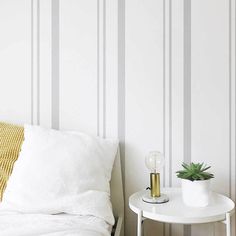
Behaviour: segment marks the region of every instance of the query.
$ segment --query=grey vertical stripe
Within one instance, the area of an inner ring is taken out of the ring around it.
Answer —
[[[99,8],[100,4],[100,0],[97,0],[97,136],[99,136],[99,132],[100,116],[100,98],[100,88],[99,90],[100,85],[99,80],[100,82],[100,67],[99,69],[100,64],[99,60],[100,56],[100,48],[99,50],[100,40],[99,34],[100,30],[100,13]]]
[[[120,150],[121,158],[122,172],[123,182],[125,185],[125,172],[124,174],[125,167],[125,104],[125,52],[125,0],[119,0],[118,3],[118,135],[120,142]],[[125,195],[125,190],[124,193]]]
[[[166,90],[166,70],[165,72],[166,66],[166,41],[165,43],[166,39],[165,34],[166,28],[165,23],[166,25],[165,15],[165,11],[166,7],[165,0],[163,0],[163,153],[164,157],[166,155],[165,151],[166,141],[165,143],[166,135],[166,128],[165,130],[166,122],[166,107],[165,103],[166,93],[165,88]],[[163,170],[164,182],[164,186],[166,186],[166,169],[165,165]]]
[[[169,116],[168,122],[169,130],[169,138],[168,142],[169,154],[169,167],[168,171],[169,175],[169,186],[172,186],[172,2],[173,1],[169,0],[169,24],[168,28],[169,38],[168,44],[169,48],[169,59],[168,63],[169,75],[169,85],[168,90],[169,90],[168,94],[169,98],[168,110]],[[163,0],[163,144],[164,156],[166,155],[165,151],[166,145],[166,113],[166,81],[166,30],[167,32],[166,25],[166,5],[165,0]],[[172,231],[171,224],[169,224],[169,235],[171,235]],[[168,184],[167,183],[166,179],[164,179],[164,185]],[[164,167],[164,176],[166,176],[166,170]],[[164,226],[164,235],[166,235],[165,228]]]
[[[234,55],[236,59],[236,42],[236,41],[234,41],[235,47]],[[235,73],[236,65],[236,60],[235,61],[234,67],[234,71]],[[234,104],[235,106],[236,104],[236,97],[235,95]],[[235,82],[235,86],[234,89],[236,93],[236,84]],[[236,163],[235,161],[235,165],[234,169],[235,168],[234,170],[236,171]],[[235,149],[235,150],[234,150],[236,154],[236,147],[236,146],[234,143],[235,147],[234,147]],[[234,79],[236,82],[236,72],[235,75]],[[235,196],[233,197],[236,197],[236,187],[235,190],[235,194],[234,192]],[[236,107],[235,109],[235,117],[236,119]],[[235,28],[234,29],[236,33],[236,23],[235,25]],[[235,14],[236,12],[236,3],[235,5]],[[236,124],[235,126],[235,135],[236,133]],[[234,118],[234,122],[236,122],[236,121]]]
[[[169,185],[171,188],[172,184],[172,0],[169,0]],[[170,223],[169,226],[169,234],[172,235],[172,227]]]
[[[184,0],[184,162],[188,162],[187,163],[191,162],[191,0]],[[191,226],[184,226],[184,236],[190,236],[191,234]]]
[[[33,33],[34,26],[33,28],[34,22],[33,5],[34,4],[33,0],[31,0],[31,124],[33,124],[33,110],[34,106],[33,104],[34,98],[33,100],[34,94],[34,75],[33,71],[34,67],[33,64],[34,66],[34,31]]]
[[[126,93],[125,88],[125,0],[119,0],[118,3],[118,118],[118,136],[120,143],[120,148],[121,164],[122,176],[123,188],[124,200],[126,195],[125,188],[125,136],[126,128],[125,121],[126,113],[125,115],[126,106],[125,97]],[[126,224],[124,221],[124,229],[126,229]]]
[[[57,129],[59,129],[59,0],[52,0],[52,128]]]
[[[172,183],[172,179],[171,177],[172,169],[172,120],[172,2],[173,1],[169,0],[169,89],[169,119],[169,148],[169,156],[170,160],[169,169],[169,184],[171,187]],[[166,136],[166,132],[165,128],[166,124],[166,95],[166,70],[165,72],[166,66],[166,22],[165,18],[166,16],[165,11],[166,7],[165,0],[163,0],[163,153],[165,157],[165,147],[166,143],[165,142]],[[164,177],[165,175],[166,170],[164,168]],[[166,185],[166,180],[165,183]]]
[[[163,0],[163,152],[164,158],[166,155],[165,149],[166,145],[166,103],[165,105],[166,97],[166,90],[165,92],[166,86],[166,70],[165,72],[166,66],[166,43],[166,39],[165,35],[166,31],[166,19],[165,21],[166,13],[165,15],[166,7],[165,0]],[[166,169],[165,165],[163,170],[164,182],[164,186],[166,186]],[[166,234],[166,225],[164,222],[163,231],[163,235],[165,236]]]
[[[37,0],[37,125],[41,124],[40,123],[40,0]]]
[[[100,0],[97,0],[97,136],[101,135],[100,131],[101,132],[103,137],[106,137],[106,0],[102,0],[103,6],[103,14],[102,18],[103,30],[102,35],[103,33],[102,42],[102,50],[100,47],[100,22]],[[101,93],[100,89],[100,85],[101,81],[103,88],[102,101],[100,97]],[[100,58],[101,52],[103,56],[102,67],[101,69],[100,67]],[[101,101],[103,106],[102,114],[102,117],[100,117],[100,109]],[[103,74],[103,78],[100,78],[100,70],[102,70]],[[100,122],[102,122],[102,129],[101,131]]]
[[[172,0],[169,0],[169,163],[170,161],[169,168],[169,185],[172,186],[172,175],[171,177],[172,169]]]
[[[106,137],[106,0],[103,0],[103,137]]]
[[[40,121],[40,1],[38,0],[37,1],[31,0],[31,124],[35,124],[39,125]],[[35,6],[36,8],[36,13],[35,10]],[[35,34],[36,31],[36,36]]]
[[[184,161],[186,162],[190,162],[191,160],[191,1],[189,0],[185,0],[184,3]]]
[[[231,156],[232,158],[231,147],[232,147],[231,144],[232,140],[231,136],[232,134],[231,127],[232,129],[231,113],[232,115],[231,108],[232,103],[231,98],[231,81],[232,77],[231,70],[232,66],[231,53],[231,40],[232,42],[231,38],[232,34],[231,27],[232,26],[231,21],[231,8],[232,4],[231,0],[229,0],[229,69],[228,67],[229,71],[229,195],[231,198],[231,173]]]

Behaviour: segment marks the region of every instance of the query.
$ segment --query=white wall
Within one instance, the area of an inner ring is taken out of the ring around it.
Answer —
[[[136,232],[136,216],[128,208],[128,197],[133,193],[148,186],[148,173],[144,164],[144,155],[154,149],[162,151],[167,159],[162,181],[163,186],[179,186],[179,181],[175,176],[175,171],[179,168],[182,161],[204,161],[210,165],[216,177],[212,182],[212,188],[235,199],[235,42],[235,0],[200,0],[196,1],[182,0],[177,1],[167,0],[160,1],[152,0],[116,0],[112,1],[104,0],[0,0],[0,120],[22,123],[29,123],[63,129],[77,129],[102,136],[119,137],[121,141],[122,162],[125,185],[126,209],[126,236],[133,236]],[[215,233],[212,225],[185,227],[178,225],[164,225],[149,221],[145,225],[145,235],[188,236],[190,231],[192,236],[216,235],[223,236],[221,224],[216,226]]]
[[[196,1],[154,1],[128,0],[126,4],[126,157],[126,196],[148,185],[148,177],[144,165],[144,156],[149,150],[156,149],[164,151],[166,159],[166,167],[164,173],[164,185],[171,186],[179,186],[180,182],[176,179],[175,172],[179,167],[182,161],[204,161],[212,166],[212,170],[215,174],[215,178],[212,182],[213,190],[226,194],[235,200],[235,1],[212,0]],[[212,225],[190,227],[174,226],[165,226],[165,235],[224,235],[223,226],[217,225],[214,232]],[[158,228],[158,224],[148,223],[146,227],[147,235],[155,235]],[[134,225],[136,220],[133,213],[126,209],[128,225]],[[127,227],[127,235],[134,235],[135,227]],[[159,226],[160,233],[162,225]]]

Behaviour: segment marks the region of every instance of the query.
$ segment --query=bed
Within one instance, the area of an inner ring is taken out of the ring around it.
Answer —
[[[66,213],[61,212],[54,214],[49,214],[42,212],[35,213],[34,211],[30,212],[23,212],[15,210],[13,205],[13,210],[7,208],[2,202],[3,208],[0,209],[0,236],[34,236],[38,235],[53,236],[65,236],[69,235],[74,236],[106,236],[110,235],[119,236],[124,236],[123,220],[124,214],[124,204],[122,180],[119,147],[118,149],[112,171],[110,185],[112,209],[115,220],[114,227],[102,218],[88,213],[84,214],[76,214],[72,212]],[[96,199],[91,201],[92,204],[96,203]],[[12,177],[14,180],[14,171]]]

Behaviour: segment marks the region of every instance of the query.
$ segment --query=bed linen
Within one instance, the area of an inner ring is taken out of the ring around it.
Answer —
[[[38,126],[24,125],[24,137],[25,137],[19,157],[15,164],[12,174],[9,179],[7,185],[0,207],[0,213],[3,211],[36,214],[58,214],[62,213],[82,215],[91,215],[100,218],[113,226],[114,220],[110,198],[110,185],[111,173],[118,145],[117,141],[103,139],[79,132],[67,132],[44,128]]]
[[[79,132],[67,132],[48,129],[37,126],[24,125],[24,140],[19,157],[14,166],[13,171],[8,181],[0,207],[0,236],[61,236],[65,235],[76,236],[105,236],[110,235],[110,229],[114,223],[114,219],[110,197],[110,187],[111,173],[118,145],[117,141],[103,139]]]
[[[111,230],[111,226],[103,220],[99,218],[92,216],[83,216],[68,214],[58,214],[54,215],[38,214],[27,214],[4,212],[0,212],[0,235],[3,236],[60,236],[106,236],[110,235]]]

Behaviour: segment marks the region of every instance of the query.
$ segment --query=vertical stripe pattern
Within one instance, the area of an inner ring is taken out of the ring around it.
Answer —
[[[191,162],[191,0],[184,0],[184,162],[189,163]],[[191,234],[191,226],[184,226],[184,236],[190,236]]]
[[[169,186],[172,186],[172,175],[171,177],[172,169],[172,0],[169,0]]]
[[[125,87],[125,0],[121,0],[119,1],[118,2],[118,136],[120,143],[120,150],[121,158],[122,170],[123,182],[125,185],[125,131],[125,120],[126,114],[125,112],[126,108],[126,104],[125,102],[126,98]]]
[[[59,0],[52,0],[52,124],[52,128],[57,129],[59,129]]]
[[[184,161],[189,163],[191,160],[191,1],[189,0],[185,0],[184,3]]]
[[[40,1],[38,0],[31,0],[31,124],[34,124],[39,125],[40,121]]]
[[[169,0],[169,186],[172,187],[172,0]],[[172,235],[172,227],[170,223],[169,226],[169,235]]]
[[[105,138],[106,136],[106,105],[107,107],[106,100],[106,75],[107,71],[106,66],[106,52],[107,54],[106,46],[107,42],[106,41],[107,36],[106,31],[106,0],[97,0],[97,135]]]
[[[172,1],[170,0],[167,1],[163,0],[163,153],[165,157],[165,166],[163,176],[164,174],[164,183],[163,183],[165,187],[172,186]],[[170,224],[164,224],[164,235],[166,236],[171,235],[172,228]]]
[[[231,15],[232,17],[231,10],[231,4],[232,6],[231,0],[229,0],[229,69],[228,67],[229,71],[229,194],[230,198],[232,194],[231,187],[232,182],[231,179],[232,174],[231,171],[231,167],[232,145],[232,125],[231,120],[232,114],[231,109],[232,103],[231,98],[232,96],[231,87],[232,81],[231,83],[232,75],[232,68],[231,49],[231,40],[232,35],[231,30],[232,23],[231,22]]]
[[[165,21],[166,13],[165,15],[166,7],[165,0],[163,0],[163,152],[164,158],[166,155],[165,149],[166,147],[166,131],[165,127],[166,125],[166,107],[165,103],[166,91],[165,92],[166,86],[166,50],[166,36],[165,38],[166,30],[166,19]],[[163,170],[164,182],[164,186],[166,186],[166,169],[165,165]]]
[[[103,0],[103,138],[107,137],[106,136],[106,0]]]
[[[100,4],[100,0],[97,0],[97,136],[99,136],[100,131],[99,127],[100,121],[100,88],[99,90],[100,82],[100,67],[99,63],[100,53],[100,47],[99,49],[100,41],[100,12],[99,8]]]
[[[31,124],[33,124],[33,105],[34,89],[34,82],[33,78],[34,74],[33,72],[34,58],[34,47],[33,43],[34,37],[33,31],[34,27],[33,7],[33,2],[35,1],[31,0]]]
[[[37,0],[37,125],[41,124],[40,123],[40,0]]]

